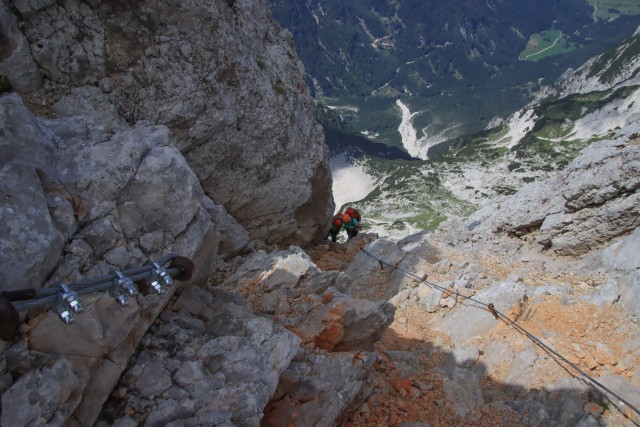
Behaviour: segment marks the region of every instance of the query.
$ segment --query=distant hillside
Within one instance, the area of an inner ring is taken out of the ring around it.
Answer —
[[[582,149],[594,142],[609,139],[627,140],[640,132],[640,34],[639,32],[617,46],[591,59],[576,69],[565,72],[553,86],[543,88],[536,99],[501,122],[496,120],[489,129],[452,139],[429,149],[429,161],[415,160],[410,162],[371,156],[361,156],[354,161],[354,165],[374,177],[376,187],[360,200],[353,200],[367,215],[371,229],[383,235],[404,236],[416,228],[433,229],[443,219],[452,215],[466,216],[477,207],[496,203],[505,196],[515,193],[523,184],[543,179],[555,171],[564,169]]]
[[[591,57],[613,46],[632,34],[640,22],[640,17],[619,14],[614,22],[594,18],[594,8],[583,0],[522,2],[512,0],[500,2],[476,2],[466,1],[446,2],[403,0],[392,1],[376,0],[341,2],[335,0],[297,1],[270,0],[273,16],[293,33],[297,51],[303,62],[316,97],[339,111],[355,130],[377,134],[376,141],[392,145],[403,146],[398,129],[400,112],[395,103],[398,98],[415,114],[414,125],[420,137],[436,142],[483,129],[493,117],[507,115],[529,102],[541,84],[550,84],[568,68],[575,68]]]

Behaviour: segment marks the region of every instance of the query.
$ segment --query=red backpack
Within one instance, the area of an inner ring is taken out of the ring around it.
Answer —
[[[332,221],[332,225],[338,228],[342,225],[342,213],[338,213],[333,217]]]
[[[361,215],[359,211],[354,208],[350,207],[344,212],[346,213],[350,216],[356,219],[358,222],[359,224],[361,221]]]

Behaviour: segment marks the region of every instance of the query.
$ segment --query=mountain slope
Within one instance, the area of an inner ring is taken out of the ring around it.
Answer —
[[[562,1],[548,0],[525,3],[513,1],[466,2],[402,1],[370,0],[344,3],[333,0],[302,0],[294,2],[272,0],[270,4],[275,18],[293,33],[297,51],[303,61],[317,98],[328,105],[343,109],[355,130],[378,134],[377,141],[402,147],[401,137],[397,131],[401,114],[395,103],[399,98],[415,115],[414,120],[418,138],[424,138],[424,142],[437,142],[483,129],[493,116],[506,116],[529,101],[542,82],[549,84],[569,67],[575,67],[632,34],[640,22],[638,17],[621,16],[614,22],[594,20],[592,7],[582,0]],[[534,61],[520,59],[525,48],[537,53],[547,48],[540,45],[545,37],[554,37],[554,55]]]
[[[402,161],[358,154],[352,162],[374,177],[375,189],[364,198],[350,201],[364,210],[372,230],[382,235],[401,237],[413,231],[416,227],[432,229],[444,218],[453,215],[465,217],[478,206],[492,205],[505,196],[512,194],[524,184],[545,178],[554,171],[563,169],[583,148],[595,141],[614,138],[624,141],[639,132],[640,106],[639,65],[637,51],[640,35],[636,34],[618,46],[590,60],[575,71],[565,73],[556,85],[543,90],[537,100],[513,114],[504,122],[484,131],[448,141],[429,150],[429,161],[418,160]],[[600,91],[590,92],[594,87]]]

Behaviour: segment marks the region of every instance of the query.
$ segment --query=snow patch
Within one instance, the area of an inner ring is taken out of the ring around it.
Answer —
[[[401,122],[398,128],[398,132],[400,133],[405,150],[412,156],[424,160],[428,160],[428,150],[439,143],[449,139],[447,132],[457,128],[461,124],[454,124],[450,127],[441,131],[435,135],[428,135],[426,127],[421,130],[423,136],[418,139],[418,134],[413,125],[413,120],[420,112],[411,113],[408,107],[398,99],[396,104],[400,110],[401,116]]]
[[[359,108],[354,106],[344,105],[326,105],[327,108],[331,110],[344,111],[351,111],[357,113],[359,112]]]
[[[330,168],[332,173],[333,181],[332,190],[336,206],[336,210],[345,204],[351,202],[355,202],[364,198],[376,188],[376,180],[363,169],[360,165],[354,164],[352,160],[346,154],[338,154],[330,158]]]
[[[380,136],[381,135],[377,132],[374,132],[366,130],[360,132],[362,135],[369,139],[375,140],[379,138]]]
[[[418,142],[417,134],[415,129],[413,126],[413,118],[419,113],[411,113],[408,107],[399,100],[396,100],[396,105],[400,108],[401,114],[401,123],[398,129],[401,136],[403,145],[409,154],[414,157],[418,157],[427,160],[427,156],[421,157],[421,151]]]
[[[629,97],[611,102],[599,110],[592,112],[577,120],[574,125],[575,132],[570,137],[576,139],[587,140],[597,136],[605,135],[611,132],[615,132],[637,122],[640,117],[640,90],[635,90]]]
[[[500,139],[497,143],[497,145],[511,148],[519,143],[521,139],[525,137],[528,132],[532,130],[538,118],[533,109],[529,109],[524,111],[520,111],[511,116],[508,122],[509,129],[507,135]]]

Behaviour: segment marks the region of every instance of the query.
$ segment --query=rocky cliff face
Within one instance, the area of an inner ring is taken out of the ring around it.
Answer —
[[[171,252],[193,259],[197,270],[187,285],[207,282],[216,261],[251,249],[250,239],[307,244],[322,235],[333,208],[327,151],[304,84],[304,70],[294,53],[290,35],[272,22],[265,2],[233,1],[195,2],[18,1],[0,3],[0,73],[18,93],[0,96],[0,214],[6,226],[0,232],[0,291],[40,288],[63,282],[68,283],[142,265]],[[140,293],[127,308],[120,308],[106,292],[83,296],[85,309],[73,325],[64,326],[47,307],[22,313],[22,326],[15,342],[0,341],[1,359],[2,425],[93,424],[105,399],[116,384],[144,333],[174,294],[171,289],[162,296]],[[269,387],[261,391],[267,399],[287,361],[275,365]],[[284,339],[295,349],[295,337],[283,332]],[[45,390],[34,400],[27,396],[34,390]]]
[[[218,257],[235,255],[248,246],[248,234],[224,209],[206,196],[196,176],[170,140],[170,132],[165,126],[139,123],[131,127],[118,117],[113,107],[96,88],[80,88],[53,106],[59,116],[73,116],[54,120],[37,119],[29,112],[15,94],[0,97],[0,111],[3,133],[0,137],[0,155],[3,160],[0,211],[6,225],[0,234],[0,275],[3,291],[36,288],[62,281],[70,283],[89,277],[104,276],[116,269],[124,270],[159,258],[171,251],[194,259],[199,266],[192,282],[202,282],[210,273],[212,264]],[[14,360],[22,366],[9,368],[18,381],[3,398],[3,408],[17,408],[14,412],[2,410],[2,425],[37,425],[53,417],[65,422],[72,417],[84,425],[91,425],[102,403],[125,367],[139,340],[171,296],[141,295],[124,309],[120,309],[109,295],[105,292],[84,298],[85,311],[74,325],[65,327],[51,310],[30,312],[20,335],[27,339],[12,346],[2,360]],[[47,382],[50,373],[54,382],[64,377],[55,392],[34,405],[5,403],[7,398],[21,403],[28,401],[25,394]],[[6,376],[2,389],[12,384],[11,376]]]
[[[485,230],[502,231],[521,236],[527,235],[543,246],[563,255],[582,255],[609,243],[614,238],[629,233],[640,225],[639,193],[640,183],[640,147],[636,138],[626,143],[624,139],[603,141],[590,146],[563,170],[548,180],[530,183],[524,186],[514,195],[501,202],[497,211],[492,207],[487,207],[477,212],[469,219],[473,227],[478,227],[478,232]]]
[[[71,326],[62,325],[50,309],[25,312],[17,339],[0,343],[0,424],[9,426],[72,425],[160,426],[165,425],[319,425],[415,422],[506,425],[556,423],[560,425],[621,424],[625,419],[598,411],[602,395],[589,393],[543,352],[488,313],[466,303],[471,295],[521,319],[602,381],[640,402],[640,348],[637,324],[638,250],[638,148],[635,128],[627,126],[613,140],[594,144],[558,175],[502,202],[500,211],[479,213],[468,226],[452,219],[434,233],[420,233],[397,243],[361,236],[345,245],[320,245],[313,261],[299,246],[273,252],[255,251],[219,265],[230,274],[212,275],[216,261],[232,258],[250,248],[249,235],[227,209],[256,237],[304,242],[317,235],[331,207],[325,153],[302,86],[302,71],[284,34],[272,24],[263,3],[240,1],[201,3],[17,0],[0,9],[3,35],[0,68],[27,101],[14,94],[0,96],[0,214],[6,226],[0,230],[0,282],[3,290],[21,289],[96,276],[143,263],[172,251],[195,260],[197,274],[174,295],[141,294],[123,309],[105,292],[84,296],[85,310]],[[431,288],[422,278],[427,276],[441,288]],[[26,105],[51,118],[35,117]],[[573,324],[569,342],[566,324]]]
[[[32,99],[47,104],[75,86],[90,85],[99,87],[116,107],[120,116],[132,125],[141,120],[166,125],[170,130],[174,143],[196,173],[207,195],[225,208],[256,238],[305,244],[323,233],[326,219],[332,212],[331,181],[322,131],[313,118],[313,104],[306,92],[304,71],[294,52],[291,35],[272,21],[265,2],[231,1],[200,2],[164,1],[159,2],[37,1],[20,0],[9,4],[17,19],[4,11],[5,20],[9,23],[5,35],[4,60],[0,68],[17,88],[30,89],[38,85],[41,73],[47,83]],[[28,83],[18,62],[31,64]],[[40,70],[33,70],[34,62]]]

